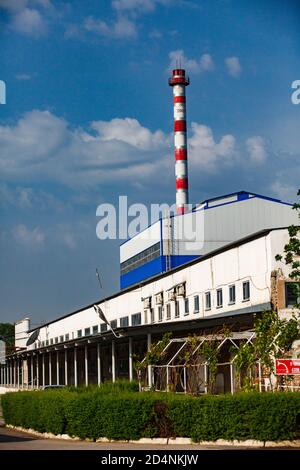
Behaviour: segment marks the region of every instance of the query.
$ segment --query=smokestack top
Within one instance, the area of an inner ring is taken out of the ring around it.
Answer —
[[[189,77],[185,76],[185,70],[180,68],[175,68],[177,69],[173,69],[172,76],[169,80],[169,84],[170,86],[179,85],[177,84],[188,86],[190,82],[189,81]]]

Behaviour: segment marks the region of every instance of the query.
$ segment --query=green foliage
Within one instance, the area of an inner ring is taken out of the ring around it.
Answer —
[[[284,247],[284,255],[278,254],[275,256],[276,261],[281,261],[284,259],[286,265],[289,265],[291,268],[290,279],[300,280],[300,264],[299,260],[300,252],[300,239],[299,235],[300,231],[300,223],[298,226],[292,225],[288,228],[289,236],[289,241]],[[300,219],[300,203],[295,203],[292,209],[297,211]],[[298,290],[298,299],[300,296],[300,284],[297,288]],[[300,190],[298,190],[297,195],[300,196]],[[300,308],[298,304],[294,307]]]
[[[171,337],[172,337],[172,333],[168,332],[169,333],[165,333],[160,341],[152,345],[150,349],[146,354],[141,362],[136,356],[133,357],[134,361],[134,366],[137,371],[141,370],[146,369],[148,365],[154,365],[158,363],[163,357],[163,352],[166,347],[170,341]]]
[[[299,438],[300,434],[299,424],[300,412],[300,393],[285,393],[279,392],[262,394],[255,392],[215,396],[207,395],[196,397],[185,395],[144,392],[140,393],[133,392],[103,393],[103,389],[96,388],[79,392],[65,389],[34,392],[19,392],[5,394],[0,398],[6,423],[36,430],[40,432],[51,432],[55,434],[67,433],[72,436],[95,439],[102,437],[119,440],[138,439],[144,437],[189,437],[196,441],[214,441],[218,439],[244,439],[270,440],[274,441]]]
[[[219,352],[217,348],[218,348],[219,344],[217,341],[204,341],[200,349],[200,354],[204,356],[209,368],[208,387],[209,392],[212,392],[215,383],[218,366],[218,354]]]
[[[129,381],[125,379],[119,379],[114,382],[108,381],[104,382],[99,385],[80,386],[78,387],[72,386],[65,388],[69,391],[79,393],[86,393],[87,391],[101,393],[112,393],[116,394],[124,392],[139,392],[139,387],[138,382],[134,381]]]
[[[7,351],[8,353],[13,352],[14,340],[14,325],[9,323],[0,323],[0,338],[2,337],[6,344]]]

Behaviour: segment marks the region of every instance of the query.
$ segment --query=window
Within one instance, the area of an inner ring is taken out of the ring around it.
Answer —
[[[107,325],[108,324],[104,323],[100,325],[100,329],[101,333],[103,333],[107,331]]]
[[[112,329],[116,329],[117,327],[117,320],[115,319],[111,321],[110,320],[110,325]]]
[[[288,282],[290,283],[285,283],[285,292],[286,308],[292,308],[296,305],[300,303],[300,283],[294,282]]]
[[[148,311],[146,310],[144,310],[144,323],[147,324],[148,322]]]
[[[158,308],[158,321],[161,322],[162,322],[163,318],[163,308],[164,307],[160,306]]]
[[[222,289],[217,289],[217,308],[221,308],[223,305],[223,294]]]
[[[154,323],[155,321],[155,319],[154,308],[151,308],[150,311],[150,315],[151,323]]]
[[[120,318],[120,326],[123,327],[128,327],[129,325],[129,317],[127,316],[125,317]]]
[[[55,344],[59,343],[58,342],[58,337],[55,337]]]
[[[199,296],[197,295],[195,296],[194,297],[194,313],[198,313],[199,311]]]
[[[235,285],[231,285],[230,287],[229,285],[229,304],[235,304],[236,298],[236,294]]]
[[[210,292],[206,292],[205,295],[205,308],[206,310],[210,310],[211,308],[211,294]]]
[[[77,333],[77,338],[81,338],[82,336],[82,330],[78,330]]]
[[[46,340],[46,346],[49,346],[49,340]]]
[[[187,297],[184,301],[185,307],[185,315],[188,315],[189,313],[189,300]]]
[[[64,341],[64,337],[62,334],[59,339],[60,342],[63,342]]]
[[[141,324],[141,313],[137,313],[132,315],[131,314],[131,318],[132,326],[136,326]]]
[[[175,318],[178,318],[180,315],[179,301],[177,299],[175,302]]]
[[[250,299],[250,282],[248,281],[244,282],[243,283],[243,301],[246,301]]]
[[[85,336],[89,336],[90,334],[90,328],[85,328],[84,333]]]
[[[98,332],[98,325],[94,325],[96,326],[93,326],[92,331],[93,335],[97,334]]]
[[[166,318],[167,320],[171,319],[171,305],[169,302],[166,306],[167,310],[166,314]]]
[[[69,341],[69,334],[66,334],[65,337],[65,341]]]
[[[50,345],[54,345],[53,344],[54,341],[52,337],[50,340]]]
[[[152,260],[159,257],[160,255],[160,242],[158,242],[140,253],[121,263],[121,275],[123,275]]]

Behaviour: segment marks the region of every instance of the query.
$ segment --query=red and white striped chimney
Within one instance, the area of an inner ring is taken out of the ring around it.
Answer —
[[[180,68],[175,70],[174,68],[172,76],[169,80],[169,85],[173,87],[174,107],[174,133],[175,155],[176,195],[176,208],[177,214],[183,214],[187,210],[186,206],[189,202],[188,193],[188,179],[187,156],[187,145],[186,122],[186,106],[185,87],[189,85],[189,78],[185,76],[185,70]]]

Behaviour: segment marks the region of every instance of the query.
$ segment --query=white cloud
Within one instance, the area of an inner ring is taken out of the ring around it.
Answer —
[[[46,34],[48,29],[46,16],[55,12],[55,9],[50,0],[0,0],[0,7],[8,12],[10,16],[10,20],[9,27],[17,33],[32,37],[37,38]]]
[[[240,64],[239,59],[238,57],[233,56],[225,59],[225,62],[224,60],[228,72],[232,77],[237,78],[239,77],[242,71],[242,68]]]
[[[120,39],[124,38],[127,39],[136,37],[137,31],[135,23],[123,16],[119,16],[116,20],[110,24],[104,21],[95,19],[91,16],[84,19],[84,27],[87,31],[95,33],[101,36],[113,39]]]
[[[16,79],[20,81],[26,81],[31,79],[31,76],[29,74],[21,73],[23,74],[18,74],[16,75]]]
[[[18,224],[13,230],[13,235],[16,241],[20,243],[31,247],[35,247],[43,245],[45,240],[45,234],[38,226],[31,230],[24,225],[22,224]]]
[[[261,165],[262,164],[266,161],[267,157],[266,141],[260,136],[255,136],[251,137],[246,140],[246,144],[247,150],[249,154],[251,162],[255,164]]]
[[[215,141],[212,130],[207,126],[192,122],[191,126],[192,128],[192,134],[189,140],[189,156],[195,169],[196,165],[201,171],[204,170],[210,172],[215,172],[224,166],[233,164],[237,157],[236,144],[236,140],[234,136],[230,134],[222,136],[219,142]]]
[[[109,141],[116,140],[124,142],[142,150],[148,150],[165,146],[169,141],[162,131],[159,130],[153,133],[139,123],[136,119],[128,118],[123,119],[115,118],[110,121],[96,121],[92,123],[92,128],[97,131],[103,141]]]
[[[191,59],[185,56],[183,49],[179,49],[170,52],[169,55],[170,62],[168,70],[178,67],[178,63],[189,72],[197,74],[206,72],[214,70],[214,63],[212,58],[210,54],[204,54],[198,59]]]
[[[33,9],[26,8],[15,14],[11,23],[11,28],[17,32],[29,36],[38,37],[46,34],[47,30],[47,26],[41,14],[37,10]]]
[[[122,12],[127,11],[138,13],[145,13],[150,12],[154,10],[158,1],[154,0],[113,0],[112,2],[112,6],[115,10],[120,11]]]
[[[0,126],[0,174],[2,179],[8,186],[0,187],[0,194],[8,206],[12,204],[22,209],[39,206],[40,210],[48,205],[59,211],[60,207],[55,199],[40,191],[31,189],[37,182],[42,185],[48,182],[61,184],[74,190],[83,189],[88,191],[100,185],[109,185],[113,182],[124,183],[129,186],[134,186],[138,182],[143,185],[152,184],[153,178],[163,174],[167,177],[173,173],[173,135],[158,130],[152,131],[133,118],[115,118],[110,121],[93,121],[89,128],[71,127],[68,122],[47,111],[34,110],[27,113],[13,125]],[[242,161],[242,153],[234,135],[228,133],[216,139],[211,128],[205,125],[193,122],[189,134],[189,161],[193,174],[208,172],[218,174],[225,168]],[[259,135],[247,139],[245,146],[251,157],[246,160],[253,164],[264,164],[266,155],[265,142]],[[16,187],[14,196],[8,190],[12,182]]]
[[[289,201],[293,202],[296,201],[296,197],[298,189],[298,186],[293,184],[289,181],[290,182],[286,182],[279,180],[275,180],[271,185],[271,190],[275,195],[275,196],[284,201]]]
[[[170,138],[159,130],[152,133],[149,129],[143,127],[137,120],[128,118],[109,121],[94,121],[89,132],[78,128],[71,130],[67,122],[46,111],[34,110],[24,115],[14,126],[0,126],[0,145],[1,149],[0,164],[0,175],[8,181],[41,181],[50,180],[73,186],[92,186],[102,181],[108,181],[126,177],[131,181],[140,173],[140,178],[144,178],[152,172],[165,153],[169,151]]]
[[[206,53],[207,54],[203,54],[200,59],[200,66],[201,70],[205,71],[209,71],[214,70],[214,63],[212,59],[211,55]]]

